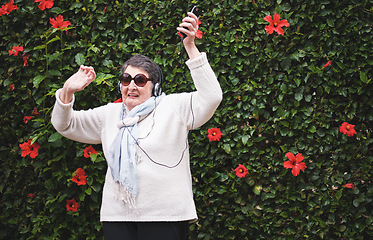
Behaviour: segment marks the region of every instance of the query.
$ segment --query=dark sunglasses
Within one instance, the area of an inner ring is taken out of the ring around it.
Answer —
[[[151,81],[151,79],[147,78],[145,75],[140,73],[136,75],[136,76],[132,78],[132,76],[131,75],[127,73],[123,73],[120,77],[120,81],[123,86],[128,86],[132,80],[134,80],[135,84],[139,87],[144,87],[146,85],[147,81]]]

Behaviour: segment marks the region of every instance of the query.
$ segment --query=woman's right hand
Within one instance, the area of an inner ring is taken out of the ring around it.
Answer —
[[[82,90],[87,86],[96,78],[96,74],[93,68],[94,67],[89,67],[81,65],[78,71],[73,75],[66,81],[60,94],[60,100],[64,103],[70,103],[73,99],[73,97],[74,93]]]

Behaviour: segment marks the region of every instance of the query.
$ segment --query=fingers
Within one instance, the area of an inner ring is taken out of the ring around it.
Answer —
[[[188,16],[183,19],[181,24],[191,24],[189,25],[193,26],[193,28],[198,28],[198,18],[192,13],[188,13],[189,16]]]
[[[194,18],[197,23],[198,23],[198,18],[194,13],[190,12],[188,12],[187,15],[192,18]]]
[[[186,17],[183,18],[182,21],[177,29],[179,31],[184,33],[188,35],[195,36],[195,35],[198,30],[198,18],[194,13],[190,12],[188,12]],[[184,28],[185,29],[182,29],[180,28]]]
[[[86,74],[87,77],[89,82],[91,82],[96,78],[96,74],[93,67],[89,66],[90,67],[82,65],[81,65],[79,70]]]
[[[92,81],[96,78],[96,74],[93,68],[89,71],[88,76],[88,78],[90,82]]]
[[[92,68],[94,67],[81,65],[79,70],[83,71],[83,72],[87,71],[88,72],[95,69]]]

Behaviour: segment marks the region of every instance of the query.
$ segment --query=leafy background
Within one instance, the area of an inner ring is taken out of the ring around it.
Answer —
[[[373,127],[372,38],[372,3],[368,0],[309,0],[252,0],[248,1],[212,0],[197,3],[204,11],[200,27],[205,36],[196,42],[200,50],[205,51],[223,89],[224,99],[213,118],[205,125],[190,134],[191,159],[195,198],[200,220],[191,225],[191,239],[368,239],[373,237],[372,131]],[[101,0],[56,1],[51,9],[42,10],[32,1],[15,0],[18,9],[0,17],[0,84],[1,164],[0,239],[102,239],[102,226],[99,220],[99,210],[106,165],[100,145],[93,146],[100,153],[84,159],[83,151],[87,146],[61,137],[51,126],[50,116],[54,101],[54,93],[78,68],[80,64],[93,66],[98,74],[97,79],[84,91],[76,94],[75,109],[87,109],[114,101],[119,97],[115,88],[121,64],[134,53],[141,53],[149,56],[162,67],[165,74],[164,90],[167,94],[192,90],[190,76],[184,62],[188,59],[175,29],[187,10],[198,1],[176,1],[136,0],[108,2]],[[266,33],[264,17],[277,12],[290,23],[283,36]],[[296,177],[283,164],[287,152],[302,153],[308,167]],[[19,144],[31,139],[41,145],[37,158],[22,157]],[[72,24],[66,32],[52,28],[49,19],[61,15]],[[87,185],[80,186],[70,180],[78,167],[84,168],[87,175]],[[8,52],[14,46],[23,46],[30,66],[23,66],[22,56],[9,56]],[[219,142],[209,142],[206,131],[212,127],[220,128],[223,134]],[[354,124],[357,134],[349,138],[338,130],[343,122]],[[245,178],[238,178],[232,170],[242,163],[250,172]],[[66,211],[66,200],[74,199],[80,204],[77,212]],[[23,122],[24,116],[34,116],[27,124]],[[354,190],[343,186],[348,183],[356,184]],[[331,59],[331,67],[322,67]],[[40,115],[31,115],[35,108]],[[26,197],[34,192],[35,198]]]

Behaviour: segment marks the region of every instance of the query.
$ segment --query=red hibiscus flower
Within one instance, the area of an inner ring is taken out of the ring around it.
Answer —
[[[272,17],[269,15],[264,18],[264,20],[270,23],[270,25],[265,27],[265,31],[266,30],[268,34],[272,34],[274,31],[278,33],[279,35],[283,35],[284,33],[284,29],[283,31],[282,27],[289,27],[290,25],[287,20],[284,19],[280,21],[280,14],[275,13],[274,16],[273,20],[272,21]]]
[[[356,185],[352,183],[348,183],[344,185],[344,187],[353,189],[354,191],[354,188]]]
[[[12,4],[14,4],[14,0],[10,0],[10,2],[3,5],[2,4],[2,8],[0,10],[0,16],[4,15],[6,15],[4,14],[9,15],[11,11],[16,10],[19,8],[15,5]]]
[[[79,204],[74,200],[76,199],[71,199],[73,200],[66,200],[67,203],[66,206],[67,211],[71,211],[76,212],[79,207]]]
[[[195,36],[199,39],[202,39],[203,35],[203,32],[199,30],[198,29]]]
[[[77,185],[86,185],[87,181],[87,179],[86,181],[87,175],[85,175],[85,173],[84,169],[80,168],[78,168],[75,173],[75,174],[72,179],[73,182],[77,183]]]
[[[24,157],[28,155],[30,155],[31,158],[35,158],[38,154],[38,150],[40,147],[40,145],[35,142],[31,145],[31,139],[28,140],[22,144],[19,144],[19,148],[20,147],[22,151],[21,156]]]
[[[70,25],[72,24],[68,21],[64,21],[63,17],[62,15],[58,15],[55,19],[50,18],[50,23],[54,29],[55,28],[56,28],[60,30],[66,28]]]
[[[199,30],[197,30],[196,36],[198,39],[202,39],[203,35],[203,32]],[[198,20],[198,25],[202,24],[200,23],[202,22]]]
[[[357,133],[354,128],[356,126],[351,124],[350,124],[346,122],[345,122],[341,125],[340,130],[340,132],[344,134],[348,134],[346,135],[350,137]]]
[[[48,8],[49,9],[53,7],[54,1],[55,0],[36,0],[33,2],[40,2],[38,6],[40,10],[45,10],[45,8]]]
[[[23,47],[21,46],[14,46],[11,50],[7,51],[9,52],[9,56],[14,55],[14,56],[18,56],[18,53],[23,51]]]
[[[221,130],[220,132],[220,128],[211,128],[209,129],[208,130],[208,135],[209,141],[219,141],[222,135]]]
[[[28,62],[27,59],[31,56],[26,54],[26,53],[23,53],[22,58],[24,62],[24,66],[28,66]]]
[[[332,62],[332,60],[328,61],[323,67],[324,68],[326,68],[330,66]]]
[[[123,102],[121,98],[120,98],[116,100],[115,99],[114,103],[119,103]]]
[[[27,195],[27,197],[32,198],[34,198],[36,195],[33,193],[31,193]]]
[[[295,157],[293,153],[289,152],[285,155],[289,160],[290,161],[285,161],[283,165],[285,168],[290,169],[291,167],[292,171],[292,174],[295,176],[299,175],[300,171],[300,170],[304,171],[306,167],[306,163],[302,162],[304,158],[301,153],[298,153]]]
[[[32,116],[25,116],[23,119],[24,123],[28,123],[28,121],[32,119]]]
[[[245,165],[239,164],[237,168],[235,169],[234,170],[236,174],[236,176],[240,177],[241,178],[245,177],[248,173],[248,169],[244,166]]]
[[[9,88],[10,91],[13,91],[15,88],[13,83],[12,83]]]
[[[85,159],[86,158],[90,158],[91,153],[92,154],[96,154],[98,153],[91,145],[89,146],[83,150],[84,154]]]
[[[32,115],[36,115],[35,116],[39,115],[39,114],[35,108],[32,112]]]

